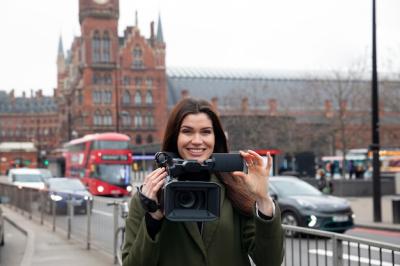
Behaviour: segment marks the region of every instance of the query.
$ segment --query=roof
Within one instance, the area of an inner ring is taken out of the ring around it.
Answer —
[[[84,136],[84,137],[72,140],[64,145],[64,147],[68,147],[69,146],[78,144],[92,141],[97,140],[101,140],[120,141],[129,141],[130,139],[128,135],[113,132],[109,132],[107,133],[103,133],[89,134]]]
[[[59,111],[54,98],[50,96],[34,97],[15,97],[14,100],[7,94],[4,92],[0,92],[0,113],[38,113],[55,112]]]

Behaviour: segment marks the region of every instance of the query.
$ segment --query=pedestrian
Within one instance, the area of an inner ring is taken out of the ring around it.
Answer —
[[[355,175],[355,167],[354,162],[355,161],[351,160],[350,159],[348,167],[349,179],[352,179],[352,176]]]
[[[204,174],[203,178],[217,182],[221,187],[221,204],[220,217],[212,222],[176,222],[165,219],[162,211],[158,209],[154,212],[146,212],[137,192],[132,198],[128,217],[126,221],[126,237],[122,255],[124,266],[153,265],[206,265],[213,266],[226,265],[235,266],[250,265],[249,255],[256,265],[266,265],[270,266],[281,265],[283,258],[283,231],[281,226],[280,211],[278,206],[268,195],[268,178],[273,159],[269,155],[266,163],[260,155],[253,151],[249,150],[239,152],[248,166],[248,174],[243,172]],[[182,159],[202,162],[207,159],[215,152],[224,153],[228,152],[227,140],[219,119],[212,106],[208,101],[187,98],[180,101],[173,109],[167,123],[162,146],[163,151],[177,153]],[[158,203],[157,195],[164,184],[164,180],[167,175],[165,168],[158,168],[145,177],[141,192],[147,198]]]

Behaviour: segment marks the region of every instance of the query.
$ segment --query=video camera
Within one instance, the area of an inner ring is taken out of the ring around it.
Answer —
[[[184,160],[180,158],[175,154],[166,152],[158,152],[155,156],[155,160],[158,167],[165,167],[168,174],[160,199],[162,208],[166,218],[172,221],[211,221],[217,219],[220,214],[220,187],[217,183],[205,180],[201,173],[246,171],[246,165],[243,159],[239,153],[215,153],[208,159],[202,163],[195,160]]]

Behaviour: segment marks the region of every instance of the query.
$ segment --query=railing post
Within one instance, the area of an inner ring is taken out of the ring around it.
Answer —
[[[67,238],[70,239],[71,239],[72,220],[72,218],[74,210],[72,199],[72,195],[70,194],[68,194],[67,211],[68,211],[67,234]]]
[[[332,247],[333,257],[332,255],[333,262],[333,266],[343,266],[343,243],[341,239],[337,239],[335,235],[332,239]]]
[[[28,206],[29,218],[31,221],[32,217],[32,211],[33,197],[32,195],[34,191],[35,190],[31,189],[29,191],[29,199]]]
[[[113,209],[114,227],[113,233],[114,237],[113,246],[114,264],[116,264],[118,263],[117,252],[117,239],[118,221],[118,208],[119,206],[115,200],[114,202]]]
[[[43,225],[44,223],[44,218],[45,200],[44,193],[45,193],[44,191],[40,191],[39,193],[40,197],[40,224]]]
[[[51,201],[52,214],[53,218],[53,232],[55,232],[56,228],[56,201],[52,200]]]
[[[86,205],[87,223],[87,250],[90,250],[91,232],[91,216],[92,206],[91,208],[92,203],[91,198],[88,198],[87,202],[86,200]]]

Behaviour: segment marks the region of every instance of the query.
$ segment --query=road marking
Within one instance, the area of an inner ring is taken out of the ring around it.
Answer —
[[[365,257],[359,257],[354,255],[350,255],[350,258],[349,256],[346,252],[342,255],[342,259],[343,261],[348,260],[356,262],[360,261],[362,263],[368,263],[371,265],[393,266],[400,266],[399,264],[394,264],[391,262],[387,262],[381,261],[374,259],[369,259]],[[332,257],[333,255],[332,251],[326,251],[321,249],[315,250],[317,249],[311,249],[310,248],[309,253],[324,256]]]
[[[113,217],[113,214],[111,213],[106,212],[98,210],[93,209],[92,212],[95,213],[106,216],[111,217]]]
[[[360,248],[368,250],[368,247],[370,247],[370,250],[373,251],[379,252],[380,248],[379,248],[375,246],[369,246],[365,244],[360,244]],[[383,254],[384,253],[390,253],[391,255],[392,250],[388,249],[381,248]],[[358,248],[358,244],[354,242],[350,242],[350,247]],[[398,251],[394,251],[394,254],[400,254],[400,252]],[[343,243],[343,245],[348,245],[347,241],[346,243]]]

